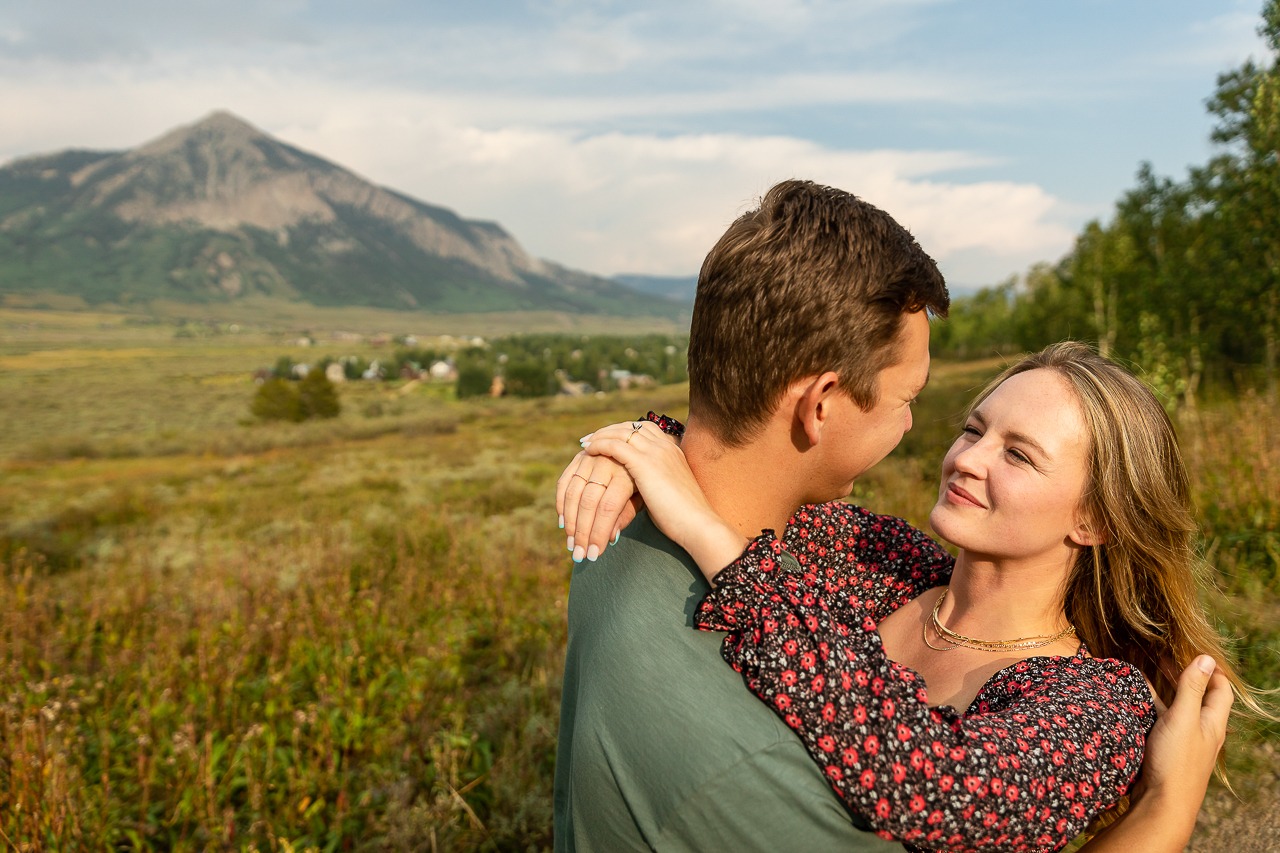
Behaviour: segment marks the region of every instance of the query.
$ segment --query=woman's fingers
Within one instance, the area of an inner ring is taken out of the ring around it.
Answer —
[[[570,474],[565,490],[563,513],[568,550],[572,551],[574,547],[574,537],[578,529],[578,520],[583,494],[587,491],[593,477],[593,472],[599,461],[582,452],[577,458],[578,464]]]
[[[561,529],[565,529],[565,500],[568,487],[582,461],[586,456],[585,452],[581,451],[576,454],[560,476],[557,482],[556,495],[556,507],[559,518],[559,525]]]
[[[585,557],[593,562],[611,541],[618,526],[620,516],[626,507],[630,506],[630,499],[635,491],[634,485],[629,476],[623,471],[614,475],[595,508],[594,518],[586,543]],[[580,531],[588,532],[584,520],[580,524]]]
[[[620,439],[626,441],[633,441],[642,436],[651,440],[662,440],[674,444],[676,440],[664,434],[657,425],[648,421],[636,421],[610,425],[583,437],[582,442],[583,446],[595,441],[605,439]]]
[[[638,492],[631,496],[624,507],[614,528],[610,541],[611,544],[616,544],[622,530],[626,528],[635,518],[638,514],[639,509],[643,507],[643,501]]]
[[[622,507],[635,491],[635,486],[622,465],[612,459],[602,456],[595,457],[585,456],[572,478],[575,482],[566,489],[565,514],[567,544],[577,562],[587,556],[594,541],[595,549],[591,559],[597,557],[607,543],[609,536],[603,533],[591,540],[592,532],[597,525],[599,512],[605,508],[608,512],[607,525],[612,529],[616,524]]]

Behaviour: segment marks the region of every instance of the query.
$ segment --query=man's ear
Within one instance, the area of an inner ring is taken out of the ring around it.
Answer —
[[[826,372],[816,377],[803,379],[797,385],[800,392],[795,408],[797,424],[803,432],[811,448],[820,443],[823,430],[833,413],[833,398],[839,391],[839,376],[833,372]]]

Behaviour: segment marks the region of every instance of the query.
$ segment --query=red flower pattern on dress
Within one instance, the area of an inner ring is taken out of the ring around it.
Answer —
[[[701,630],[728,631],[721,652],[754,693],[777,712],[798,735],[839,796],[885,838],[906,842],[907,849],[1015,853],[1058,850],[1083,830],[1094,815],[1114,806],[1138,774],[1146,733],[1156,721],[1150,693],[1138,669],[1120,660],[1092,658],[1083,644],[1074,656],[1039,656],[1020,661],[989,678],[964,714],[949,706],[929,707],[927,692],[917,672],[886,658],[876,624],[921,593],[948,581],[955,561],[939,545],[904,521],[838,502],[801,508],[789,521],[783,543],[769,530],[751,542],[742,556],[718,575],[694,620]],[[649,413],[664,431],[679,436],[684,428],[678,421]],[[793,556],[800,570],[790,570],[782,554]]]

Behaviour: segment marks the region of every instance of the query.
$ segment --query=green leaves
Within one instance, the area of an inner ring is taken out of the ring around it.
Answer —
[[[1171,403],[1178,398],[1192,407],[1203,383],[1275,387],[1280,334],[1280,68],[1274,56],[1266,65],[1247,64],[1221,77],[1207,108],[1219,119],[1212,138],[1222,146],[1218,156],[1180,182],[1155,175],[1148,163],[1139,168],[1136,185],[1122,195],[1109,222],[1090,222],[1079,235],[1071,252],[1056,267],[1034,267],[1016,287],[1006,283],[953,303],[952,316],[940,329],[939,354],[960,356],[987,351],[1035,350],[1066,337],[1096,342],[1101,352],[1137,366]],[[1280,3],[1270,0],[1264,9],[1262,31],[1274,51],[1280,51]]]

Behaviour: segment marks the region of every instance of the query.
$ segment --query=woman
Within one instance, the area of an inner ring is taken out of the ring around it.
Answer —
[[[747,685],[797,732],[838,793],[884,836],[931,848],[1001,850],[1058,849],[1119,800],[1135,777],[1154,714],[1144,674],[1167,702],[1174,686],[1158,665],[1166,656],[1182,668],[1202,649],[1213,654],[1252,711],[1264,712],[1226,665],[1220,642],[1197,607],[1189,485],[1171,425],[1161,406],[1140,381],[1082,345],[1067,342],[1025,359],[997,378],[972,404],[963,431],[945,458],[939,499],[929,519],[939,534],[961,548],[955,561],[906,524],[839,503],[804,508],[791,519],[783,544],[768,531],[749,543],[710,509],[672,443],[625,424],[589,436],[588,454],[607,455],[626,465],[659,528],[692,555],[715,588],[701,606],[699,628],[728,631],[722,654],[746,676]],[[784,548],[798,560],[800,571],[787,571],[781,558]]]

